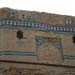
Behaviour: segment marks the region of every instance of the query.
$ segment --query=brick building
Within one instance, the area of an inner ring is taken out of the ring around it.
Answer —
[[[1,8],[0,11],[0,71],[1,75],[61,75],[59,74],[65,75],[69,75],[67,74],[73,75],[75,72],[75,17],[73,16],[60,15],[48,13],[43,12],[27,11],[13,9],[7,8]]]

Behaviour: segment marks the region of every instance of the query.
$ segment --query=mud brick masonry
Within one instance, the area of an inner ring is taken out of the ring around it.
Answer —
[[[48,13],[43,12],[29,11],[18,10],[14,9],[6,8],[0,8],[0,75],[75,75],[75,17],[73,16],[60,15]]]

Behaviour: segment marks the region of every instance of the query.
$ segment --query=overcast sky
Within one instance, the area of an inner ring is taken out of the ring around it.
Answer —
[[[8,7],[18,9],[24,10],[37,11],[44,12],[53,13],[60,14],[65,15],[63,14],[67,15],[71,15],[75,16],[75,0],[0,0],[0,8],[3,7]]]

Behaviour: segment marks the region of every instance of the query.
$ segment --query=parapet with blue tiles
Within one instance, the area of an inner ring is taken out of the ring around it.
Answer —
[[[54,25],[50,25],[38,23],[33,23],[35,22],[31,23],[33,22],[25,22],[21,21],[23,22],[17,21],[10,21],[6,20],[8,21],[0,21],[0,28],[14,28],[21,27],[25,29],[35,29],[36,31],[36,29],[40,31],[53,32],[58,33],[62,32],[60,33],[64,32],[65,33],[75,34],[75,26],[68,26]]]

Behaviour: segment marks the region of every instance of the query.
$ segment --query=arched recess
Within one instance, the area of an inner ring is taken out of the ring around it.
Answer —
[[[62,57],[63,54],[61,50],[62,46],[61,45],[61,39],[59,38],[54,38],[50,37],[52,38],[48,37],[38,37],[37,35],[36,40],[36,50],[38,53],[38,57],[37,57],[39,62],[44,62],[49,63],[47,62],[51,63],[50,62],[52,63],[53,62],[57,63],[62,61],[63,59],[62,60],[63,56]]]

